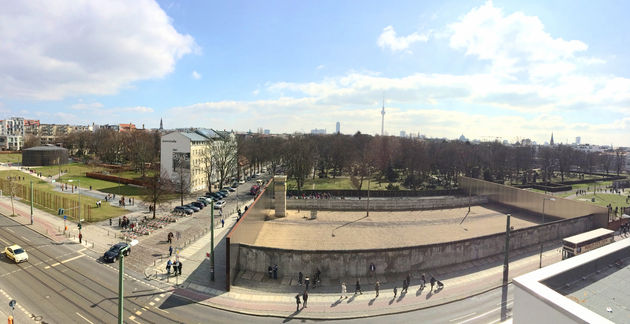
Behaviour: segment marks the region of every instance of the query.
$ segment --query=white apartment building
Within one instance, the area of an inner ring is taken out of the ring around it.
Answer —
[[[183,175],[183,183],[187,192],[201,191],[207,189],[207,184],[206,173],[204,169],[205,165],[204,159],[209,155],[209,139],[194,132],[172,132],[161,137],[161,170],[167,174],[175,183],[179,183],[180,175]]]
[[[25,120],[21,117],[12,117],[5,120],[0,120],[0,149],[5,150],[9,150],[16,151],[21,150],[24,143],[25,126]]]

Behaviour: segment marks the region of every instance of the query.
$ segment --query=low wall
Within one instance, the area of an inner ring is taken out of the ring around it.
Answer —
[[[487,197],[479,196],[471,197],[457,197],[437,198],[415,198],[393,199],[371,199],[369,203],[370,210],[377,211],[423,210],[430,209],[440,209],[464,207],[470,204],[475,205],[484,204],[488,202]],[[340,199],[287,199],[286,203],[287,209],[318,210],[329,210],[346,211],[367,210],[367,199],[360,200]]]
[[[88,172],[87,174],[86,172],[86,177],[114,182],[118,182],[124,184],[132,184],[140,186],[144,186],[146,184],[142,181],[133,179],[124,178],[116,176],[108,175],[100,173]]]
[[[472,178],[460,176],[458,179],[460,188],[467,193],[469,192],[474,195],[487,196],[490,202],[496,202],[504,205],[526,210],[535,213],[542,213],[543,201],[545,202],[545,215],[561,219],[567,219],[589,215],[596,215],[597,227],[601,227],[606,228],[608,224],[608,209],[603,207],[582,202],[539,193],[507,186]],[[550,197],[556,201],[549,201]]]
[[[464,193],[459,189],[435,189],[431,190],[419,190],[415,191],[409,190],[370,190],[370,197],[388,197],[392,198],[399,197],[425,197],[434,196],[457,195],[461,195]],[[294,190],[287,190],[288,199],[294,196],[308,196],[327,193],[334,197],[367,197],[369,191],[365,190],[357,190],[343,189],[336,190],[332,189],[322,190],[313,190],[303,189],[302,191]]]
[[[367,276],[369,263],[375,263],[378,274],[385,274],[405,273],[409,271],[428,270],[494,256],[504,253],[505,245],[505,233],[499,233],[490,235],[458,241],[409,247],[373,250],[356,250],[310,251],[279,249],[242,244],[238,245],[238,271],[265,272],[269,265],[278,264],[281,276],[295,276],[298,272],[313,273],[318,267],[322,272],[323,276],[332,279]],[[545,241],[559,241],[563,238],[597,228],[597,216],[589,215],[516,230],[511,232],[510,249],[515,250],[539,244],[541,239]]]

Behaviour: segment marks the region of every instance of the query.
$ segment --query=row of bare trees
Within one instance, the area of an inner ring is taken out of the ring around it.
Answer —
[[[270,164],[273,174],[281,164],[288,176],[296,181],[299,191],[308,177],[325,177],[350,176],[355,187],[361,191],[367,178],[375,178],[381,182],[400,183],[413,190],[433,187],[438,183],[447,187],[454,184],[456,176],[460,174],[490,181],[508,181],[512,183],[525,183],[549,181],[557,174],[562,182],[569,173],[615,172],[620,175],[625,164],[625,153],[621,150],[602,152],[586,152],[567,145],[545,146],[507,145],[497,142],[484,142],[476,144],[468,142],[440,140],[418,140],[406,138],[368,135],[357,133],[353,135],[299,135],[284,137],[249,136],[239,139],[239,153],[244,155],[252,165]]]

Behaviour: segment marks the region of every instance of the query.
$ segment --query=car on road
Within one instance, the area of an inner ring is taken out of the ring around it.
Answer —
[[[240,184],[244,184],[245,183],[245,179],[241,178],[238,182]]]
[[[208,205],[211,204],[214,200],[210,197],[199,197],[198,200],[199,201],[205,202],[207,206]]]
[[[219,201],[214,204],[214,208],[216,209],[220,209],[224,207],[226,203],[225,201],[221,200]]]
[[[197,201],[193,201],[195,202],[192,202],[189,204],[199,208],[200,210],[204,208],[205,206],[205,204],[201,202]]]
[[[205,208],[209,203],[208,200],[207,202],[204,196],[204,198],[198,197],[197,200],[197,202],[199,202],[203,204]]]
[[[109,250],[104,253],[103,260],[106,262],[115,262],[117,261],[120,254],[120,251],[124,249],[126,247],[128,247],[123,254],[125,255],[123,256],[129,256],[130,254],[130,248],[129,244],[124,242],[120,242],[112,246]]]
[[[18,245],[12,245],[5,248],[4,252],[6,256],[7,257],[11,259],[16,263],[18,263],[28,261],[28,255],[24,249]]]
[[[195,212],[199,212],[201,209],[199,207],[198,207],[190,204],[186,205],[183,206],[191,209]]]
[[[226,197],[226,196],[228,196],[223,193],[219,192],[215,192],[212,197],[216,200],[220,200]]]
[[[173,210],[174,213],[180,213],[189,214],[187,215],[193,214],[194,211],[191,209],[184,206],[176,206]]]
[[[231,186],[231,188],[235,188],[234,189],[238,188],[239,184],[238,182],[234,182]]]
[[[227,187],[224,187],[220,190],[225,190],[229,192],[235,192],[235,188],[230,187],[226,186]]]
[[[229,191],[225,189],[222,189],[218,192],[224,195],[224,197],[230,196],[229,195]]]

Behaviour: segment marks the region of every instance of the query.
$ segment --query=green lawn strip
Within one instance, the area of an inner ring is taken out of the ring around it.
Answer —
[[[617,195],[619,194],[610,194],[598,193],[594,195],[593,194],[580,196],[575,200],[583,201],[605,207],[609,205],[609,204],[613,206],[613,210],[617,206],[630,206],[626,202],[627,194]],[[596,198],[593,203],[592,198]]]
[[[85,176],[85,173],[90,172],[99,172],[104,170],[104,168],[98,167],[94,167],[81,163],[72,163],[59,166],[55,165],[51,166],[33,167],[36,172],[41,172],[45,176],[51,176],[59,174],[60,168],[63,173],[67,171],[66,175],[74,177],[81,176]]]
[[[19,180],[15,182],[28,186],[29,186],[32,179],[33,183],[33,188],[37,190],[54,193],[56,195],[63,197],[69,198],[74,200],[78,200],[78,196],[75,191],[75,194],[64,193],[53,190],[53,184],[48,183],[45,181],[33,176],[31,176],[19,171],[0,171],[0,177],[5,179],[9,176],[15,176],[24,177],[25,180]],[[94,222],[120,216],[128,213],[128,211],[122,208],[112,206],[105,202],[104,199],[97,199],[86,195],[81,195],[81,203],[96,207],[96,201],[100,200],[103,202],[101,208],[93,208],[91,211],[91,221]],[[42,206],[35,204],[34,207],[53,215],[57,216],[57,210],[51,210]],[[86,215],[82,215],[82,218],[87,219]]]
[[[22,160],[21,155],[20,153],[12,153],[8,154],[0,154],[0,163],[16,163],[21,161]]]
[[[349,177],[339,177],[335,178],[326,178],[306,179],[303,188],[305,190],[328,190],[355,190]],[[379,183],[375,180],[370,181],[370,190],[387,190],[388,182]],[[287,190],[297,190],[296,180],[290,178],[287,182]],[[365,178],[362,186],[362,190],[367,190],[368,182]],[[399,183],[393,183],[394,186],[398,185],[401,190],[407,190]]]

